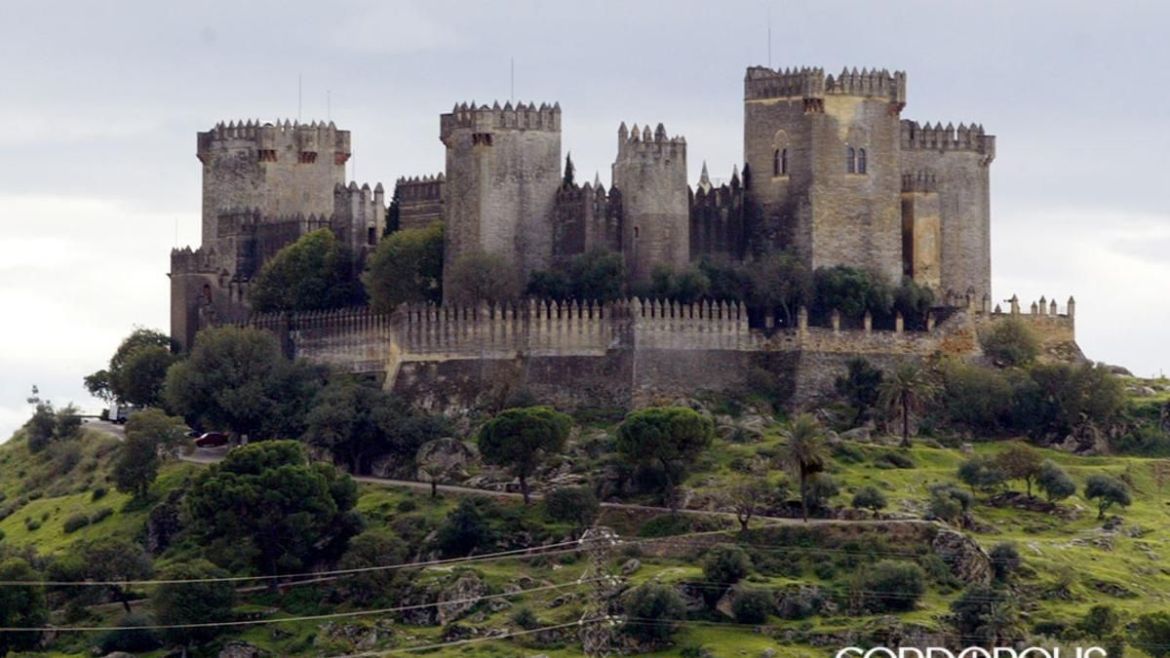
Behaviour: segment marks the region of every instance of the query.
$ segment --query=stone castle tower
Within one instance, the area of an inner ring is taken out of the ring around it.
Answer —
[[[202,244],[196,249],[175,249],[171,256],[171,333],[181,346],[190,348],[197,330],[215,323],[244,321],[250,313],[247,295],[250,282],[262,265],[282,248],[310,231],[330,228],[358,262],[384,232],[386,213],[383,186],[345,184],[345,164],[350,156],[350,132],[337,129],[333,122],[304,124],[287,121],[262,124],[258,121],[222,123],[197,135],[197,156],[202,164]]]
[[[689,214],[689,198],[686,177],[686,140],[681,137],[668,137],[664,126],[660,122],[653,134],[648,124],[640,134],[637,124],[630,131],[623,122],[618,130],[618,154],[612,168],[613,187],[621,193],[623,216],[622,241],[628,275],[632,281],[648,281],[655,266],[663,265],[675,270],[686,268],[690,257]]]
[[[557,190],[561,182],[561,110],[559,105],[533,104],[480,106],[459,104],[440,118],[440,138],[446,148],[446,172],[443,186],[446,251],[445,260],[451,265],[467,254],[482,252],[503,255],[516,264],[525,278],[531,271],[548,268],[553,252],[552,218]]]

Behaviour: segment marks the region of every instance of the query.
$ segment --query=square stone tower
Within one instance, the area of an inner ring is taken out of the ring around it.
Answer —
[[[896,285],[902,274],[901,169],[899,163],[900,114],[906,99],[905,73],[884,71],[844,71],[836,78],[815,67],[783,71],[752,66],[745,76],[744,125],[745,181],[751,199],[761,211],[764,234],[773,246],[793,249],[812,268],[845,265],[877,272]]]
[[[523,276],[534,270],[548,268],[553,252],[553,212],[556,194],[561,181],[561,110],[559,105],[535,104],[477,106],[458,104],[451,112],[440,116],[440,138],[446,148],[446,168],[443,193],[447,273],[452,272],[449,266],[465,255],[480,252],[502,255],[517,266]]]
[[[690,257],[690,209],[689,190],[686,178],[686,142],[684,137],[668,137],[664,126],[660,122],[653,134],[648,124],[640,133],[637,124],[630,131],[623,122],[618,133],[618,152],[612,171],[613,187],[620,193],[623,213],[622,244],[628,275],[631,281],[644,282],[649,280],[655,267],[662,265],[676,271],[687,267]]]

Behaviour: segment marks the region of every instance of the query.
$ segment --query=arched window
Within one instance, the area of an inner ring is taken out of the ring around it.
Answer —
[[[846,167],[847,173],[851,174],[856,173],[856,151],[852,146],[848,146],[846,150]]]
[[[778,176],[782,174],[781,149],[775,149],[773,155],[773,176]]]
[[[788,166],[788,153],[787,148],[781,149],[780,160],[780,167],[782,175],[788,175],[789,171]]]
[[[862,174],[867,174],[867,160],[866,149],[862,148],[857,151],[857,166],[856,164],[857,173]]]

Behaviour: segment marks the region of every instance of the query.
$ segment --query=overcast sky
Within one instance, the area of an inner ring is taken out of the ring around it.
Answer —
[[[908,71],[908,104],[902,116],[923,121],[980,122],[999,139],[992,177],[993,286],[996,299],[1076,296],[1078,340],[1088,355],[1150,376],[1169,370],[1170,283],[1170,85],[1169,4],[1152,2],[837,2],[828,0],[713,2],[377,2],[370,0],[214,2],[0,0],[0,423],[3,438],[29,415],[24,399],[34,382],[55,402],[97,407],[80,386],[83,375],[103,367],[121,338],[137,326],[168,330],[168,250],[199,240],[200,174],[194,135],[221,120],[255,118],[331,119],[353,134],[352,176],[371,183],[442,170],[437,116],[458,101],[509,99],[509,62],[514,59],[516,99],[562,103],[564,150],[572,152],[581,178],[599,170],[607,186],[619,121],[665,123],[670,133],[686,135],[692,183],[705,159],[713,177],[727,178],[742,158],[742,79],[746,65],[767,64],[770,13],[772,66],[879,67]]]

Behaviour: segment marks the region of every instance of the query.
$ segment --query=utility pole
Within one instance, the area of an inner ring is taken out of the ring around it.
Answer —
[[[585,606],[581,618],[580,639],[586,656],[601,658],[617,655],[620,648],[617,636],[617,628],[620,618],[615,614],[617,599],[624,586],[624,579],[610,570],[608,564],[613,552],[621,543],[618,534],[609,527],[596,526],[586,530],[579,541],[588,556],[589,565],[578,582],[593,582],[593,596]]]

